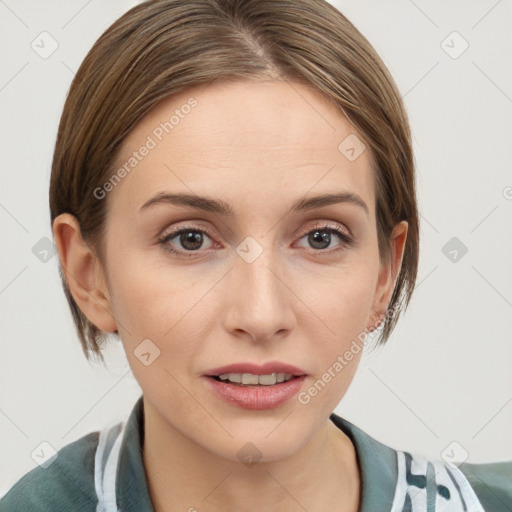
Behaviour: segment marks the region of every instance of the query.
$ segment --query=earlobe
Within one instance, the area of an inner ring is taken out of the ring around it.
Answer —
[[[61,267],[73,298],[84,315],[97,327],[106,332],[112,332],[117,330],[117,325],[113,316],[105,282],[101,277],[103,273],[99,260],[84,241],[81,235],[80,226],[76,217],[66,213],[55,218],[52,227],[53,233],[59,256]]]
[[[386,311],[390,302],[401,267],[405,248],[405,244],[407,236],[408,224],[406,221],[402,221],[396,225],[391,234],[389,242],[390,250],[389,257],[386,261],[382,263],[379,274],[372,313],[368,326],[369,331],[375,330],[383,320],[386,315]]]

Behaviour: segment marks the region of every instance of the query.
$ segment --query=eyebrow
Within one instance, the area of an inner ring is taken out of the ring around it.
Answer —
[[[181,206],[185,206],[230,217],[235,216],[235,210],[227,203],[221,200],[200,196],[193,194],[174,194],[161,192],[146,202],[140,209],[141,212],[155,205],[162,204],[171,204]],[[362,208],[369,215],[369,209],[365,202],[356,194],[349,192],[340,192],[342,193],[325,194],[309,197],[306,196],[295,201],[290,209],[291,212],[301,212],[334,204],[345,203],[353,204]]]

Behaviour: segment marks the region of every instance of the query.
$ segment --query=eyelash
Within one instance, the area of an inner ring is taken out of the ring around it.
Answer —
[[[314,253],[330,254],[337,251],[342,250],[348,246],[353,245],[353,238],[333,224],[318,223],[311,229],[303,234],[299,239],[299,241],[316,231],[326,232],[335,235],[341,243],[340,245],[333,249],[316,249],[310,248]],[[166,251],[168,251],[174,254],[186,257],[195,257],[201,250],[191,251],[180,251],[173,248],[168,244],[169,241],[184,233],[193,232],[197,232],[206,235],[211,239],[214,237],[205,229],[192,226],[187,226],[163,235],[158,241]]]

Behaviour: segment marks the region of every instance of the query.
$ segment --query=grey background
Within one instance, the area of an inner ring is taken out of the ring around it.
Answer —
[[[352,387],[335,411],[387,445],[431,456],[482,462],[512,459],[512,346],[510,335],[512,324],[512,177],[511,173],[512,109],[512,71],[510,65],[512,1],[341,0],[333,2],[374,45],[396,80],[405,100],[413,130],[421,214],[421,257],[418,282],[411,305],[385,348],[364,356]],[[141,392],[128,367],[119,343],[108,352],[109,369],[85,362],[59,282],[56,257],[49,252],[51,235],[47,197],[52,153],[60,114],[73,74],[96,39],[116,18],[138,2],[123,0],[97,1],[59,0],[48,1],[0,0],[0,160],[1,164],[0,219],[2,234],[0,289],[1,332],[0,357],[0,496],[37,462],[37,454],[50,451],[45,442],[57,449],[114,421],[124,420]],[[59,45],[53,54],[44,59],[30,46],[39,44],[39,52],[51,49],[52,40],[42,32],[46,30]]]

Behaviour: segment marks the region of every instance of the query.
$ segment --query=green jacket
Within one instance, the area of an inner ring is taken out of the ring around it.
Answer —
[[[154,512],[150,498],[140,449],[143,441],[143,402],[140,396],[126,422],[100,432],[93,432],[64,447],[43,467],[36,467],[19,480],[0,501],[0,512],[34,512],[38,511],[65,512]],[[486,464],[463,463],[457,467],[439,460],[428,460],[421,456],[393,449],[379,442],[348,421],[333,413],[330,417],[334,424],[350,437],[355,447],[361,472],[361,512],[512,512],[512,461]]]

